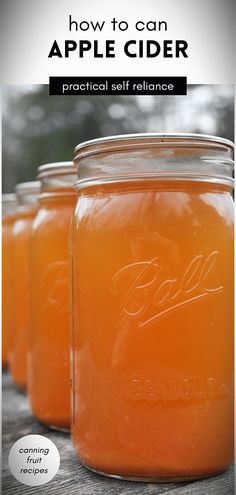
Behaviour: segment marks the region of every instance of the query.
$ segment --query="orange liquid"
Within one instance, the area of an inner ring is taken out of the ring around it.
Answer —
[[[33,412],[38,419],[50,426],[63,429],[68,429],[70,425],[70,382],[69,359],[69,274],[68,251],[68,234],[75,201],[75,195],[54,197],[49,197],[40,201],[41,206],[33,226],[31,249],[31,268],[32,320],[29,367],[29,394]]]
[[[74,317],[73,344],[73,441],[83,463],[94,470],[109,474],[141,479],[174,480],[203,477],[222,471],[228,467],[233,457],[233,256],[233,202],[228,190],[222,186],[192,183],[149,182],[129,184],[94,186],[81,191],[73,222]]]
[[[18,212],[15,217],[15,221],[12,232],[12,245],[11,268],[12,289],[11,304],[11,340],[10,363],[10,368],[12,377],[15,383],[19,388],[24,389],[27,387],[27,364],[29,336],[29,256],[30,236],[32,223],[37,211],[35,207],[31,207]]]
[[[2,223],[2,365],[5,369],[9,362],[10,339],[11,311],[10,304],[11,288],[10,274],[11,270],[11,246],[12,228],[14,221],[14,215],[4,215]]]

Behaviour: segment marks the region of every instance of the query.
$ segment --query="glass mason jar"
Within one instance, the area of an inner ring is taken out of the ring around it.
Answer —
[[[63,162],[44,165],[38,168],[38,177],[42,184],[42,191],[39,199],[40,203],[39,211],[33,225],[31,243],[31,312],[32,316],[29,361],[29,395],[33,412],[38,419],[50,427],[67,430],[70,426],[70,392],[69,351],[69,272],[68,249],[68,234],[76,197],[73,185],[77,176],[72,162]]]
[[[111,137],[83,143],[76,148],[75,157],[79,179],[77,183],[78,199],[74,215],[72,232],[73,272],[73,441],[83,464],[100,474],[144,481],[162,481],[195,479],[219,473],[230,465],[233,455],[233,207],[232,195],[233,144],[227,140],[210,136],[142,134]]]
[[[10,348],[10,369],[13,381],[21,389],[27,389],[27,364],[29,335],[30,331],[29,326],[30,309],[29,302],[29,260],[30,238],[32,223],[37,212],[38,208],[38,197],[40,190],[40,183],[36,181],[18,184],[15,189],[18,203],[12,233],[11,260],[11,325]]]
[[[11,248],[12,228],[14,223],[16,206],[16,196],[12,193],[2,195],[2,367],[5,368],[8,366],[9,362],[10,337],[11,315],[10,301],[11,295]]]

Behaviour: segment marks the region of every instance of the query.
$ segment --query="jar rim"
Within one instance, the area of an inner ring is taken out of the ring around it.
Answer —
[[[16,185],[15,188],[16,196],[21,195],[38,195],[40,191],[40,187],[41,185],[40,181],[30,181],[28,182],[23,182]]]
[[[2,194],[2,212],[4,215],[7,214],[11,215],[15,213],[17,206],[17,198],[15,193],[4,193],[6,194]]]
[[[63,162],[57,162],[44,164],[38,167],[37,172],[37,178],[41,180],[49,176],[62,175],[69,175],[76,174],[76,172],[74,164],[72,161],[67,161]]]
[[[90,184],[131,180],[156,179],[186,180],[216,182],[233,186],[233,154],[234,144],[230,140],[214,136],[199,134],[173,133],[145,133],[143,134],[125,134],[117,136],[110,136],[89,141],[82,143],[75,148],[75,155],[74,162],[77,169],[79,179],[76,183],[76,190]]]
[[[14,193],[5,193],[3,194],[2,195],[2,203],[5,204],[9,203],[10,204],[16,203],[17,199],[16,201],[16,194]]]
[[[108,136],[86,141],[79,144],[75,147],[75,162],[78,158],[104,152],[110,149],[114,151],[118,149],[121,150],[129,149],[135,147],[139,144],[141,146],[149,145],[156,146],[164,146],[167,144],[170,146],[174,146],[183,145],[193,147],[197,146],[208,147],[225,147],[231,150],[234,150],[234,143],[228,139],[212,135],[184,133],[136,133],[132,134],[125,134]]]

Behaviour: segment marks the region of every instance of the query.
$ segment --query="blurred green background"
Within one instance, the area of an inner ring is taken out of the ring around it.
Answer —
[[[234,90],[232,85],[195,85],[189,86],[187,96],[91,96],[48,96],[48,85],[33,85],[31,86],[6,86],[3,91],[3,192],[12,192],[16,183],[35,179],[37,167],[42,164],[46,163],[73,159],[73,151],[75,146],[82,141],[108,135],[138,132],[181,132],[211,134],[234,140]]]

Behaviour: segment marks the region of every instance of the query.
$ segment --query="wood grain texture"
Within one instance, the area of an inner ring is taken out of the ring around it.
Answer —
[[[161,494],[170,495],[234,495],[234,485],[233,481],[234,473],[233,467],[225,473],[219,476],[199,481],[174,484],[175,483],[142,483],[116,480],[97,475],[85,469],[81,464],[75,453],[68,434],[61,433],[48,429],[37,421],[32,415],[27,398],[24,394],[16,390],[8,373],[3,373],[3,469],[2,486],[4,495],[103,495],[157,495]],[[61,459],[60,469],[54,479],[46,485],[38,487],[28,487],[15,480],[8,469],[7,460],[10,448],[17,439],[28,434],[41,434],[47,436],[55,443],[60,453]]]

